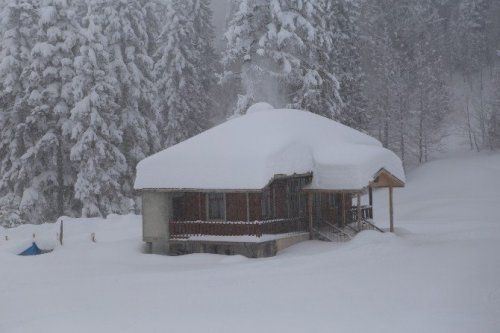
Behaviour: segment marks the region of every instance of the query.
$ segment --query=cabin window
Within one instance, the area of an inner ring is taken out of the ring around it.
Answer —
[[[269,188],[265,189],[262,193],[261,202],[261,214],[263,219],[273,217],[272,205],[271,198],[271,192]]]
[[[207,196],[208,219],[211,220],[225,220],[225,194],[223,193],[209,193]]]
[[[340,194],[330,193],[329,196],[329,207],[332,209],[339,209],[341,206],[341,196]]]
[[[307,201],[307,196],[302,190],[303,186],[308,183],[309,179],[305,178],[294,178],[289,180],[287,185],[288,217],[302,217],[306,215]]]
[[[183,204],[184,202],[183,197],[175,197],[172,199],[173,211],[173,220],[176,221],[181,221],[183,218]]]

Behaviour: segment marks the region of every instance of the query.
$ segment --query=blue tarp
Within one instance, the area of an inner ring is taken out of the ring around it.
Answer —
[[[37,246],[35,242],[33,242],[31,247],[28,248],[19,254],[19,255],[24,256],[38,255],[42,253],[41,249]]]

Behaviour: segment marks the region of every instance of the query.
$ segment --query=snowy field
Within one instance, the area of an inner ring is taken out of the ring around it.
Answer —
[[[65,244],[49,254],[33,257],[20,257],[15,254],[29,245],[34,232],[40,247],[50,248],[56,245],[57,225],[25,226],[8,230],[0,229],[0,332],[195,332],[500,332],[500,154],[450,156],[430,163],[409,174],[406,188],[395,191],[396,234],[382,234],[371,231],[363,232],[350,242],[339,244],[315,241],[301,243],[265,260],[203,254],[174,257],[142,254],[140,217],[134,216],[113,216],[103,221],[95,219],[65,220]],[[387,227],[387,190],[375,193],[375,217],[378,226]],[[89,241],[92,231],[96,233],[97,243]]]

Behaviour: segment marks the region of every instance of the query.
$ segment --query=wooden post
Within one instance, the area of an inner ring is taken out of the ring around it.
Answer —
[[[345,192],[342,192],[341,197],[342,195],[342,205],[341,203],[342,211],[342,227],[345,227],[346,225],[346,197]]]
[[[61,220],[60,225],[59,241],[61,246],[63,245],[63,220]]]
[[[393,213],[393,187],[389,187],[389,204],[390,222],[390,232],[394,232],[394,228]]]
[[[359,191],[357,194],[357,227],[360,232],[361,230],[361,194]]]
[[[201,192],[198,192],[198,212],[200,222],[202,219],[203,221],[202,214],[201,204],[202,200],[202,196]]]
[[[251,221],[250,220],[250,215],[249,198],[249,194],[247,191],[246,196],[246,208],[247,222]]]
[[[310,192],[308,194],[308,205],[309,223],[309,229],[310,237],[311,241],[314,237],[313,232],[313,194],[314,193]]]
[[[372,187],[370,187],[368,188],[369,192],[369,206],[373,206],[373,191]]]

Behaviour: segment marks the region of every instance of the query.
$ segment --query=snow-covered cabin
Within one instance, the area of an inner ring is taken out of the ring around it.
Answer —
[[[209,252],[261,256],[275,255],[276,251],[297,241],[315,237],[326,239],[349,239],[353,233],[366,228],[376,228],[372,222],[372,187],[389,187],[391,203],[391,232],[393,227],[392,218],[392,188],[404,186],[405,177],[400,159],[392,152],[382,147],[381,143],[372,137],[329,119],[304,111],[285,109],[274,109],[268,104],[260,103],[250,108],[246,115],[235,118],[147,158],[138,164],[135,189],[142,192],[143,226],[143,239],[148,245],[159,244],[169,253]],[[360,196],[368,191],[370,197],[367,205],[361,206]]]

